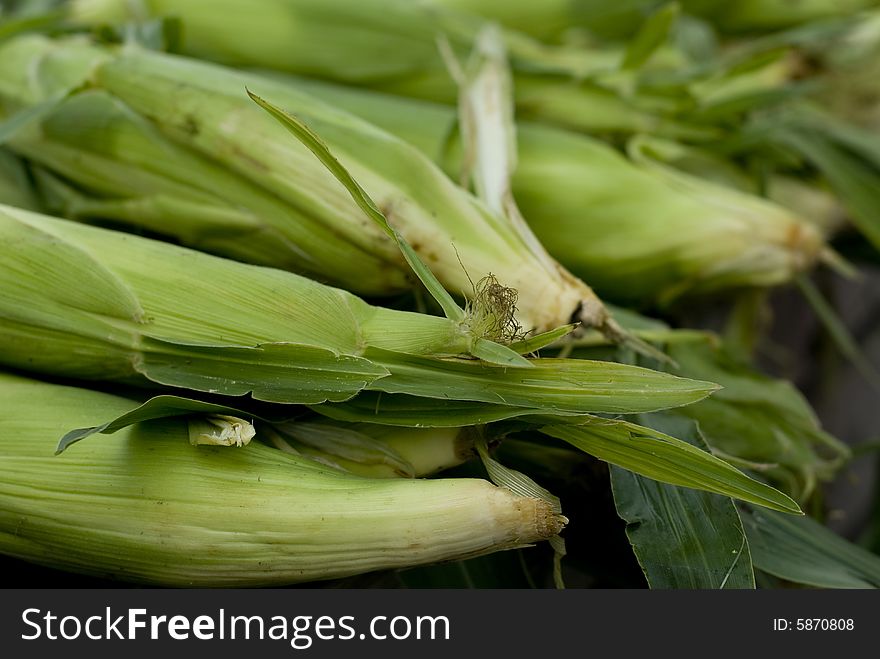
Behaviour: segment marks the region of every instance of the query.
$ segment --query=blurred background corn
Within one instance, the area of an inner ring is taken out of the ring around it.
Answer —
[[[65,4],[67,25],[82,28],[144,23],[157,19],[169,19],[181,28],[175,31],[174,46],[184,54],[237,67],[273,69],[442,102],[455,102],[458,89],[448,70],[448,56],[466,57],[484,21],[480,16],[435,2],[410,2],[406,0],[369,0],[360,3],[349,0],[198,0],[151,0],[134,4],[119,0],[75,0]],[[661,94],[642,93],[628,72],[619,72],[626,49],[580,43],[575,46],[548,46],[512,29],[504,31],[504,39],[516,77],[515,93],[518,114],[583,130],[617,132],[656,131],[671,137],[682,135],[703,135],[706,131],[675,119],[675,104]],[[344,44],[344,48],[325,49],[326,40]]]
[[[683,294],[784,283],[816,262],[824,245],[820,232],[787,208],[749,194],[718,185],[646,158],[634,163],[599,140],[547,126],[521,122],[517,127],[518,162],[512,177],[513,192],[529,224],[553,256],[611,300],[630,303],[667,302]],[[456,112],[447,106],[300,78],[280,78],[395,134],[437,161],[452,176],[463,170],[462,141],[456,137]],[[815,211],[824,219],[829,210]]]

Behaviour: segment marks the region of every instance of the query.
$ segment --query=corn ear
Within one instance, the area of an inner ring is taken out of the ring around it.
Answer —
[[[30,34],[0,46],[0,103],[17,116],[51,104],[48,110],[9,138],[10,147],[50,171],[42,177],[59,212],[75,218],[110,219],[173,236],[191,246],[251,262],[297,271],[361,294],[390,295],[412,287],[408,265],[392,241],[368,220],[342,187],[308,151],[246,97],[245,86],[295,115],[328,142],[330,149],[451,293],[472,296],[475,283],[492,273],[502,286],[517,290],[516,320],[525,331],[543,332],[578,319],[586,308],[585,321],[600,324],[607,317],[593,291],[556,262],[537,257],[514,229],[457,186],[412,147],[382,131],[290,87],[206,64],[131,48],[116,52],[73,40],[55,42]]]
[[[660,409],[701,400],[716,386],[620,364],[551,359],[523,360],[524,366],[501,367],[467,358],[480,340],[464,322],[370,306],[353,295],[286,272],[238,263],[157,241],[44,216],[9,207],[0,207],[0,237],[15,247],[0,264],[0,360],[10,366],[71,377],[153,383],[233,396],[249,394],[264,401],[309,404],[348,400],[364,389],[438,399],[472,400],[507,406],[581,413],[591,411],[622,413]]]
[[[784,206],[692,176],[654,158],[652,150],[671,143],[641,139],[632,143],[630,161],[596,139],[526,122],[517,125],[517,166],[512,175],[512,190],[525,218],[548,251],[574,273],[593,283],[601,294],[621,302],[670,301],[683,295],[710,292],[733,287],[776,285],[787,281],[816,262],[825,247],[820,232]],[[360,116],[403,138],[437,161],[451,176],[460,170],[465,157],[454,136],[455,110],[446,106],[290,77],[284,81]]]
[[[349,84],[390,84],[407,81],[456,93],[437,43],[439,34],[456,53],[466,53],[485,22],[480,17],[427,2],[412,3],[407,0],[370,0],[362,3],[349,0],[154,0],[134,4],[120,0],[74,0],[66,4],[68,24],[83,27],[114,25],[166,17],[177,19],[182,27],[178,46],[189,55],[241,67],[263,66],[272,61],[280,68],[292,67],[314,77],[337,76]],[[517,64],[539,70],[581,76],[613,67],[617,57],[598,49],[593,50],[552,47],[513,31],[505,31],[504,39]],[[326,49],[326,43],[347,44],[348,48]],[[231,27],[235,27],[238,39],[227,39]],[[240,30],[246,24],[254,30]]]
[[[312,459],[341,469],[340,455],[356,459],[348,462],[366,476],[381,477],[408,475],[377,468],[379,461],[388,469],[405,463],[404,455],[412,459],[410,464],[417,472],[448,458],[450,446],[462,446],[469,454],[476,449],[495,483],[523,493],[522,487],[532,490],[538,498],[547,498],[558,508],[558,501],[522,475],[505,474],[505,469],[487,457],[488,445],[514,432],[540,430],[554,436],[561,436],[581,450],[650,478],[719,493],[797,513],[797,506],[788,497],[764,484],[749,478],[724,461],[683,441],[648,428],[619,420],[587,415],[564,419],[556,415],[529,414],[490,425],[475,425],[454,412],[444,414],[437,411],[438,405],[425,408],[416,421],[402,417],[394,396],[385,395],[369,412],[348,409],[348,424],[322,422],[300,415],[277,417],[284,408],[260,406],[258,416],[253,417],[253,405],[245,400],[233,407],[178,396],[162,395],[152,398],[141,405],[99,425],[69,430],[59,441],[56,453],[60,454],[73,444],[98,433],[111,434],[137,423],[159,419],[223,414],[254,418],[265,441],[295,456],[307,452]],[[321,405],[312,409],[324,415],[329,406]],[[437,432],[424,433],[419,428],[430,429]],[[690,473],[690,477],[681,481],[683,473]],[[466,456],[456,455],[456,463]],[[456,429],[450,421],[462,424]]]
[[[241,449],[189,445],[187,420],[176,418],[133,425],[112,436],[95,436],[58,457],[51,455],[58,436],[72,424],[86,425],[131,407],[130,400],[92,391],[0,374],[0,552],[52,567],[99,576],[167,586],[255,586],[288,584],[467,557],[536,542],[558,533],[565,521],[543,501],[522,497],[478,479],[431,480],[367,479],[341,473],[254,442]]]

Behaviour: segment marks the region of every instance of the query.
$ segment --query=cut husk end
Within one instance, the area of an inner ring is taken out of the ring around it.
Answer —
[[[546,540],[559,534],[570,521],[564,515],[554,512],[552,505],[547,501],[523,497],[521,507],[524,518],[529,524],[533,524],[534,531],[537,540]]]

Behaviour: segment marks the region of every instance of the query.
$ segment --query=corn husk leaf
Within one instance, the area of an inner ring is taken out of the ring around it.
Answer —
[[[335,420],[349,422],[362,422],[422,428],[443,428],[485,424],[515,418],[541,414],[542,410],[538,408],[525,408],[506,405],[446,399],[430,399],[403,394],[390,394],[366,391],[343,403],[329,403],[311,407],[314,411]],[[564,417],[580,417],[578,413],[554,410],[553,415]]]
[[[624,413],[624,408],[641,407],[645,411],[664,409],[694,392],[694,383],[687,381],[667,380],[665,390],[648,391],[647,383],[656,372],[609,362],[590,362],[586,360],[563,360],[555,358],[531,358],[532,369],[509,369],[487,364],[481,365],[469,360],[433,360],[413,355],[398,354],[390,355],[380,350],[368,350],[366,356],[376,356],[378,361],[392,368],[390,375],[371,384],[370,388],[390,393],[404,393],[432,398],[456,398],[523,407],[536,407],[530,403],[539,398],[547,409],[582,413],[587,407],[601,407],[603,412]],[[627,402],[621,405],[614,398]]]
[[[800,508],[791,498],[779,491],[747,476],[726,462],[683,441],[654,430],[618,420],[599,420],[585,425],[559,425],[543,427],[542,432],[567,442],[583,451],[612,464],[664,483],[713,492],[788,513],[801,514]]]
[[[555,329],[514,342],[509,347],[516,352],[520,354],[528,354],[535,353],[542,348],[546,347],[556,342],[569,334],[579,326],[576,324],[568,324]]]
[[[380,394],[373,396],[368,392],[342,405],[328,404],[312,407],[314,411],[333,419],[333,423],[298,421],[282,408],[261,409],[255,415],[243,404],[231,406],[168,395],[158,396],[104,424],[70,431],[62,438],[57,448],[59,453],[74,443],[98,433],[108,434],[142,421],[173,417],[212,414],[226,414],[263,422],[280,433],[319,449],[325,454],[358,463],[370,458],[358,457],[344,447],[333,447],[323,442],[322,437],[335,444],[337,439],[355,450],[359,446],[381,461],[386,452],[370,439],[384,440],[380,426],[392,427],[427,428],[453,428],[482,425],[488,422],[508,421],[490,426],[483,432],[498,438],[511,432],[543,428],[550,436],[574,438],[567,441],[587,453],[633,470],[645,476],[666,482],[669,477],[662,469],[648,466],[641,460],[646,447],[632,445],[632,436],[641,436],[650,452],[658,450],[671,461],[680,460],[683,467],[702,469],[701,477],[687,481],[688,486],[726,493],[747,491],[740,480],[729,481],[733,473],[757,487],[756,492],[764,495],[773,489],[750,480],[711,454],[695,450],[682,441],[636,425],[583,415],[569,417],[570,433],[557,425],[565,417],[488,404],[466,404],[456,401],[435,401],[409,396]],[[595,434],[605,439],[586,441],[577,438]],[[320,426],[324,432],[316,440],[314,430]],[[618,445],[614,447],[603,446],[602,441]],[[587,426],[595,428],[596,432],[585,430]]]

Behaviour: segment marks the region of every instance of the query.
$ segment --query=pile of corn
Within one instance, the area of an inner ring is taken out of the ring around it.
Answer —
[[[880,113],[875,80],[860,62],[880,62],[880,16],[865,2],[805,4],[802,15],[780,2],[498,2],[474,0],[72,0],[10,4],[0,23],[0,503],[0,553],[29,562],[126,582],[181,586],[285,585],[468,558],[550,541],[559,585],[569,508],[591,504],[556,498],[546,465],[579,451],[648,479],[798,515],[848,459],[848,448],[823,430],[808,404],[791,384],[761,375],[752,363],[757,313],[770,288],[807,280],[814,268],[853,269],[829,242],[852,223],[874,247],[880,247]],[[683,323],[689,311],[709,302],[731,312],[726,338]],[[706,445],[671,436],[659,418],[697,422]],[[515,471],[491,454],[506,443],[530,447],[525,467]],[[829,39],[848,46],[823,59]]]

